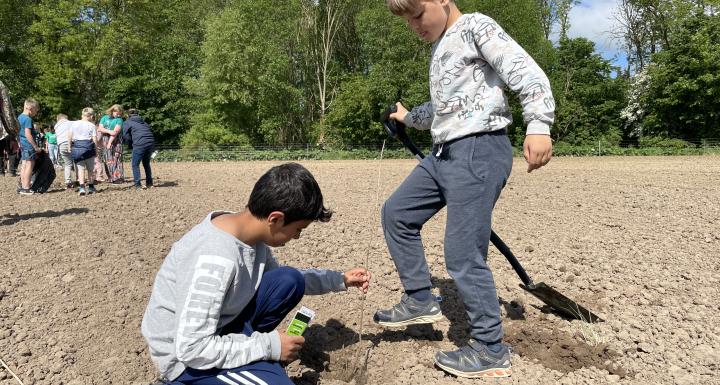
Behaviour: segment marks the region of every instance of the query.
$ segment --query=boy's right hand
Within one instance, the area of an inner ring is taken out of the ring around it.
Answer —
[[[401,102],[396,102],[396,105],[397,111],[389,115],[389,118],[404,123],[404,120],[407,114],[408,114],[408,110],[403,106]]]
[[[281,342],[281,350],[280,361],[287,362],[291,362],[297,359],[300,351],[305,341],[304,337],[300,336],[293,336],[282,333],[279,333],[280,338]]]

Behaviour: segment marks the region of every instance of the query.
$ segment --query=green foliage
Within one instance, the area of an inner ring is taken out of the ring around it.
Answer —
[[[248,146],[239,148],[215,149],[208,148],[198,149],[189,148],[165,150],[161,150],[155,160],[160,161],[178,162],[183,161],[244,161],[267,160],[357,160],[380,159],[380,148],[376,149],[361,148],[355,149],[306,147],[308,148],[258,150]],[[385,149],[382,159],[408,159],[413,157],[407,150],[401,148]]]
[[[681,149],[693,147],[690,143],[680,139],[669,139],[664,137],[650,136],[643,136],[639,141],[640,147],[654,147],[674,149]]]
[[[552,134],[555,140],[576,145],[594,141],[600,138],[612,143],[618,143],[622,137],[620,118],[620,112],[625,104],[625,81],[621,78],[612,78],[613,68],[609,62],[594,52],[594,43],[584,38],[566,39],[561,41],[557,51],[557,62],[550,76],[556,103],[556,122]]]
[[[686,20],[679,29],[673,32],[673,46],[652,56],[654,63],[650,66],[648,72],[651,79],[650,89],[645,101],[647,112],[643,127],[644,134],[694,139],[699,138],[720,138],[720,48],[720,18],[700,12],[693,17]]]
[[[386,107],[400,99],[409,108],[429,100],[427,81],[428,75],[427,65],[429,58],[429,46],[416,37],[409,29],[402,18],[393,15],[387,10],[384,0],[375,0],[357,15],[356,27],[361,47],[364,68],[363,72],[347,77],[340,87],[339,92],[327,117],[330,138],[336,143],[378,143],[387,136],[379,123],[380,116]],[[421,134],[411,132],[415,137]]]
[[[136,108],[152,124],[158,143],[199,147],[282,145],[289,149],[293,143],[320,142],[326,147],[346,148],[357,143],[381,143],[386,137],[378,121],[383,110],[399,99],[409,108],[428,100],[428,65],[431,46],[414,35],[401,17],[390,14],[384,0],[184,0],[85,1],[81,0],[5,0],[0,3],[0,77],[10,88],[17,108],[25,97],[34,96],[41,104],[40,122],[50,122],[54,113],[63,112],[77,119],[82,108],[90,105],[101,112],[114,103]],[[640,9],[649,33],[641,51],[644,58],[654,51],[646,82],[627,96],[628,81],[595,52],[594,44],[585,39],[563,39],[556,48],[545,37],[558,6],[572,4],[572,0],[557,2],[530,0],[456,0],[464,13],[481,12],[492,17],[539,63],[551,80],[556,103],[556,122],[551,130],[559,152],[578,153],[594,149],[599,138],[603,144],[601,153],[636,151],[619,147],[620,140],[634,135],[644,142],[650,137],[691,139],[720,137],[720,22],[716,14],[696,12],[705,3],[686,0],[631,0],[631,5]],[[525,131],[518,99],[508,92],[515,123],[508,130],[515,146],[521,145]],[[338,10],[332,43],[323,57],[323,38],[328,30],[322,22],[334,10]],[[650,147],[681,151],[679,143],[661,141]],[[410,134],[417,143],[428,143],[429,133],[410,130]],[[340,157],[366,156],[357,150],[335,154]]]
[[[0,4],[0,78],[6,85],[14,98],[14,106],[19,109],[22,105],[22,100],[33,95],[34,91],[32,79],[35,74],[29,55],[30,40],[26,30],[32,21],[33,4],[20,0],[2,0]]]
[[[201,97],[207,100],[209,108],[217,113],[214,124],[224,128],[235,136],[246,136],[253,142],[285,143],[303,139],[302,115],[303,93],[295,84],[293,63],[294,41],[297,31],[292,22],[299,14],[299,8],[296,2],[286,0],[281,2],[261,2],[249,0],[239,0],[211,19],[207,25],[207,36],[202,48],[204,58],[198,90]],[[193,127],[195,131],[205,127]]]

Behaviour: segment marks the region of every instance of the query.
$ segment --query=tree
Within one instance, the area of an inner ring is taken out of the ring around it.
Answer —
[[[203,131],[206,126],[221,127],[232,134],[223,138],[234,138],[231,142],[215,143],[211,144],[274,143],[286,144],[305,140],[307,135],[306,128],[303,118],[303,106],[307,103],[299,86],[297,55],[297,29],[300,10],[297,2],[288,0],[279,2],[246,0],[238,0],[208,22],[206,39],[202,47],[204,59],[199,80],[193,89],[204,102],[203,107],[193,118],[193,127],[186,138],[203,138],[196,131]]]
[[[38,70],[38,75],[33,79],[38,91],[37,97],[50,113],[64,112],[71,116],[79,117],[80,110],[86,106],[95,106],[99,98],[99,82],[102,78],[100,65],[97,55],[97,49],[103,29],[107,21],[104,10],[87,6],[85,1],[78,0],[41,0],[35,8],[35,20],[29,28],[34,40],[31,57]]]
[[[353,31],[353,19],[357,6],[356,2],[348,0],[301,0],[302,14],[300,32],[301,38],[304,43],[304,56],[315,83],[313,98],[318,103],[319,129],[317,135],[317,141],[322,144],[325,140],[325,115],[332,104],[337,91],[337,75],[335,74],[339,69],[335,62],[335,57],[338,47],[339,35],[348,36],[347,31]]]
[[[631,77],[629,83],[627,91],[627,103],[621,112],[621,118],[623,122],[623,130],[625,139],[640,139],[643,135],[643,127],[642,123],[646,113],[646,106],[650,83],[650,78],[648,74],[647,67]]]
[[[29,50],[31,41],[28,29],[32,22],[34,3],[20,0],[3,0],[0,4],[0,78],[6,85],[10,91],[17,99],[15,106],[21,106],[20,101],[34,93],[34,89],[32,80],[35,75],[35,68],[29,56]]]
[[[649,66],[650,88],[645,102],[647,111],[642,130],[647,134],[687,139],[710,138],[720,137],[720,49],[720,18],[707,14],[699,9],[692,17],[688,18],[677,28],[673,30],[671,37],[671,46],[653,56],[653,64]]]
[[[380,115],[387,105],[399,100],[409,107],[422,103],[429,100],[428,85],[428,76],[429,46],[412,33],[402,18],[393,15],[388,11],[384,0],[372,0],[356,16],[354,23],[360,49],[360,62],[356,72],[345,77],[340,85],[334,104],[327,115],[328,141],[336,143],[353,144],[381,141],[386,135],[378,122]],[[410,130],[410,135],[419,136],[423,134]],[[421,138],[427,141],[429,137],[425,136]]]
[[[537,2],[539,13],[539,21],[542,27],[546,39],[549,39],[556,25],[559,29],[558,33],[561,39],[566,38],[570,27],[569,18],[569,14],[572,6],[579,3],[579,0],[537,0]]]
[[[193,0],[180,2],[169,0],[120,2],[111,9],[111,21],[105,30],[99,51],[103,53],[104,60],[100,104],[106,106],[116,103],[139,109],[147,121],[151,122],[157,141],[166,144],[178,144],[181,134],[189,129],[191,125],[191,117],[200,106],[187,85],[199,77],[203,58],[202,51],[197,49],[203,42],[205,33],[204,21],[208,15],[218,13],[222,8],[222,3],[216,0]]]
[[[616,23],[611,32],[613,38],[619,41],[625,46],[628,56],[628,67],[627,72],[641,72],[650,61],[650,57],[655,53],[663,49],[668,49],[673,43],[671,39],[671,32],[675,29],[686,19],[691,15],[693,9],[703,9],[701,5],[691,0],[620,0],[614,14]]]
[[[621,137],[620,111],[624,104],[624,79],[610,77],[614,69],[611,64],[594,51],[594,43],[584,38],[561,40],[557,55],[558,59],[558,67],[552,72],[551,81],[556,102],[556,123],[553,127],[552,135],[555,140],[573,144],[584,144],[602,137],[611,142],[618,142]]]

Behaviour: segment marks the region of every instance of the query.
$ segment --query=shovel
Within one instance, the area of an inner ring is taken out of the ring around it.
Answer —
[[[495,232],[491,230],[491,234],[490,241],[506,258],[523,283],[519,286],[542,301],[552,309],[568,318],[575,319],[590,323],[603,322],[601,318],[589,310],[564,295],[543,282],[538,283],[534,283],[518,260],[509,248]],[[424,154],[420,151],[408,136],[403,123],[389,118],[390,114],[396,112],[396,106],[392,105],[386,109],[382,116],[382,123],[388,135],[402,142],[407,149],[420,160],[424,158]]]

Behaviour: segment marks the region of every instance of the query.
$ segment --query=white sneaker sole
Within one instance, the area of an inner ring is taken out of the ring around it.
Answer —
[[[441,320],[446,319],[441,312],[437,313],[438,314],[432,315],[422,316],[402,321],[395,322],[379,321],[378,320],[378,324],[388,327],[400,327],[417,324],[431,324]]]
[[[453,368],[444,365],[435,360],[435,364],[441,369],[458,377],[467,378],[497,378],[510,377],[512,374],[512,370],[510,365],[506,368],[493,368],[481,371],[473,372],[463,372]]]

